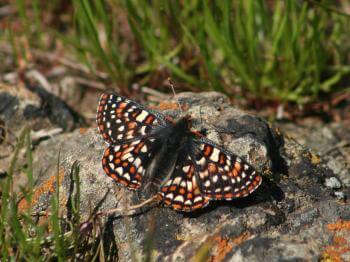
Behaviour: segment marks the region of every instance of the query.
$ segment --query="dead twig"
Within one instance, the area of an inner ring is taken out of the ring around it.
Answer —
[[[50,138],[56,135],[61,133],[64,130],[61,128],[53,128],[55,129],[46,130],[42,130],[35,132],[32,131],[31,134],[32,141],[35,142],[41,139],[46,137],[50,137]]]

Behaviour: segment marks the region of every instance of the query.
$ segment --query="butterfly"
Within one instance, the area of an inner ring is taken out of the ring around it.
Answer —
[[[191,130],[191,118],[187,116],[181,118],[176,121],[162,114],[146,108],[134,101],[118,95],[103,93],[99,101],[96,119],[99,131],[109,146],[104,152],[102,160],[102,167],[106,174],[120,184],[134,190],[139,189],[146,177],[157,177],[160,182],[158,193],[159,199],[167,206],[179,211],[190,212],[205,207],[212,200],[230,200],[247,196],[257,189],[262,182],[262,178],[252,166],[232,152],[216,144],[197,131]]]

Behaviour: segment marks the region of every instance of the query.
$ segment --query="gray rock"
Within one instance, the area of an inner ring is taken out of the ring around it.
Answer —
[[[205,248],[209,248],[209,258],[230,261],[253,261],[310,260],[315,261],[319,260],[326,245],[330,244],[332,234],[323,225],[336,221],[339,217],[349,218],[350,206],[338,202],[332,195],[332,190],[324,184],[334,177],[334,173],[319,163],[314,162],[308,149],[301,146],[292,139],[284,138],[271,128],[265,121],[240,110],[231,107],[227,98],[220,93],[210,92],[201,94],[187,93],[179,94],[179,99],[193,117],[194,128],[206,132],[211,139],[236,153],[249,162],[263,175],[263,184],[250,196],[232,201],[213,201],[205,209],[190,213],[180,213],[161,206],[145,207],[133,216],[121,217],[116,214],[106,218],[107,225],[104,233],[106,249],[115,245],[115,250],[120,261],[128,261],[133,256],[142,257],[151,239],[154,246],[152,253],[157,261],[187,261],[194,258]],[[106,145],[94,127],[86,130],[77,130],[72,133],[59,135],[42,143],[36,148],[34,158],[35,176],[39,189],[42,184],[55,178],[59,161],[60,192],[63,215],[69,217],[68,201],[76,191],[72,178],[74,167],[79,166],[81,210],[82,220],[87,219],[93,209],[104,210],[116,207],[126,209],[130,206],[141,202],[145,197],[142,190],[130,191],[114,183],[103,171],[101,165],[101,158]],[[39,211],[48,209],[52,192],[48,190],[40,195],[35,210]],[[180,112],[168,110],[162,113],[178,117]]]

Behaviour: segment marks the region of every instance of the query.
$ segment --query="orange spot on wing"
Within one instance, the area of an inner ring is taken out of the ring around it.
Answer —
[[[128,122],[127,127],[128,125],[128,129],[132,129],[136,127],[137,125],[137,123],[135,122]]]
[[[173,185],[168,189],[171,191],[175,191],[177,187],[178,186]]]
[[[140,142],[139,145],[138,143],[134,150],[135,153],[138,154],[140,150],[144,145],[144,142]]]
[[[204,155],[207,157],[209,157],[211,154],[213,150],[211,146],[205,145],[204,150]]]
[[[117,181],[119,181],[118,177],[114,174],[113,173],[109,175],[110,177]]]
[[[251,192],[252,192],[254,188],[255,187],[251,184],[250,186],[249,184],[248,191]]]
[[[131,174],[134,174],[136,172],[136,168],[133,166],[131,166],[130,171]]]
[[[180,209],[183,207],[179,204],[174,203],[172,206],[174,209]]]
[[[226,198],[232,198],[235,196],[231,193],[227,193],[223,196]]]
[[[215,199],[222,199],[223,197],[223,195],[219,194],[215,194]]]
[[[241,170],[241,164],[240,163],[236,161],[234,165],[235,170],[237,170],[238,174]]]
[[[194,205],[193,204],[193,209],[203,208],[201,207],[203,207],[203,203],[198,203]]]
[[[115,164],[120,164],[121,160],[120,158],[116,158],[114,161]]]
[[[127,167],[128,165],[128,161],[127,163],[126,161],[122,163],[123,168],[124,167]]]
[[[150,115],[146,118],[145,123],[149,124],[153,124],[152,123],[155,117],[151,115]]]
[[[140,112],[134,112],[130,115],[135,119],[136,118],[139,113]]]
[[[225,165],[225,159],[226,161],[224,154],[220,153],[219,159],[219,163],[223,165],[224,163]]]
[[[183,195],[184,195],[186,191],[185,190],[184,188],[180,188],[179,191],[180,194]]]
[[[236,177],[238,176],[238,171],[235,169],[233,169],[232,172],[233,176]]]
[[[127,105],[127,103],[123,102],[122,101],[119,105],[119,109],[120,108],[124,109]]]
[[[105,151],[104,156],[108,156],[110,153],[110,148],[107,148]]]
[[[115,155],[116,158],[119,158],[122,154],[121,150],[120,152],[119,150]]]

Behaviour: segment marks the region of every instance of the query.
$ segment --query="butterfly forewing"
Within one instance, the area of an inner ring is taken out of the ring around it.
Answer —
[[[159,194],[165,205],[170,206],[174,209],[180,211],[184,211],[189,212],[201,208],[205,207],[209,202],[209,197],[203,196],[199,186],[199,183],[195,174],[196,171],[194,162],[189,155],[187,159],[180,165],[176,165],[174,172],[169,180],[165,181],[165,183],[160,189]]]
[[[153,156],[152,143],[156,142],[153,137],[148,139],[141,139],[137,140],[121,145],[111,145],[105,150],[102,161],[103,168],[107,175],[114,179],[115,181],[124,185],[131,189],[136,189],[140,187],[142,179],[151,160]]]
[[[121,96],[113,94],[103,94],[100,99],[97,111],[97,123],[99,131],[105,140],[110,144],[119,144],[124,142],[130,140],[150,134],[151,130],[158,126],[165,125],[165,121],[162,115],[147,109],[135,102]]]
[[[229,200],[236,198],[247,196],[251,193],[261,184],[262,180],[261,176],[247,163],[242,159],[234,154],[216,145],[212,142],[206,139],[202,138],[200,143],[198,145],[199,149],[196,155],[195,161],[198,166],[198,173],[201,184],[201,190],[203,194],[211,199],[218,200],[224,199]]]

